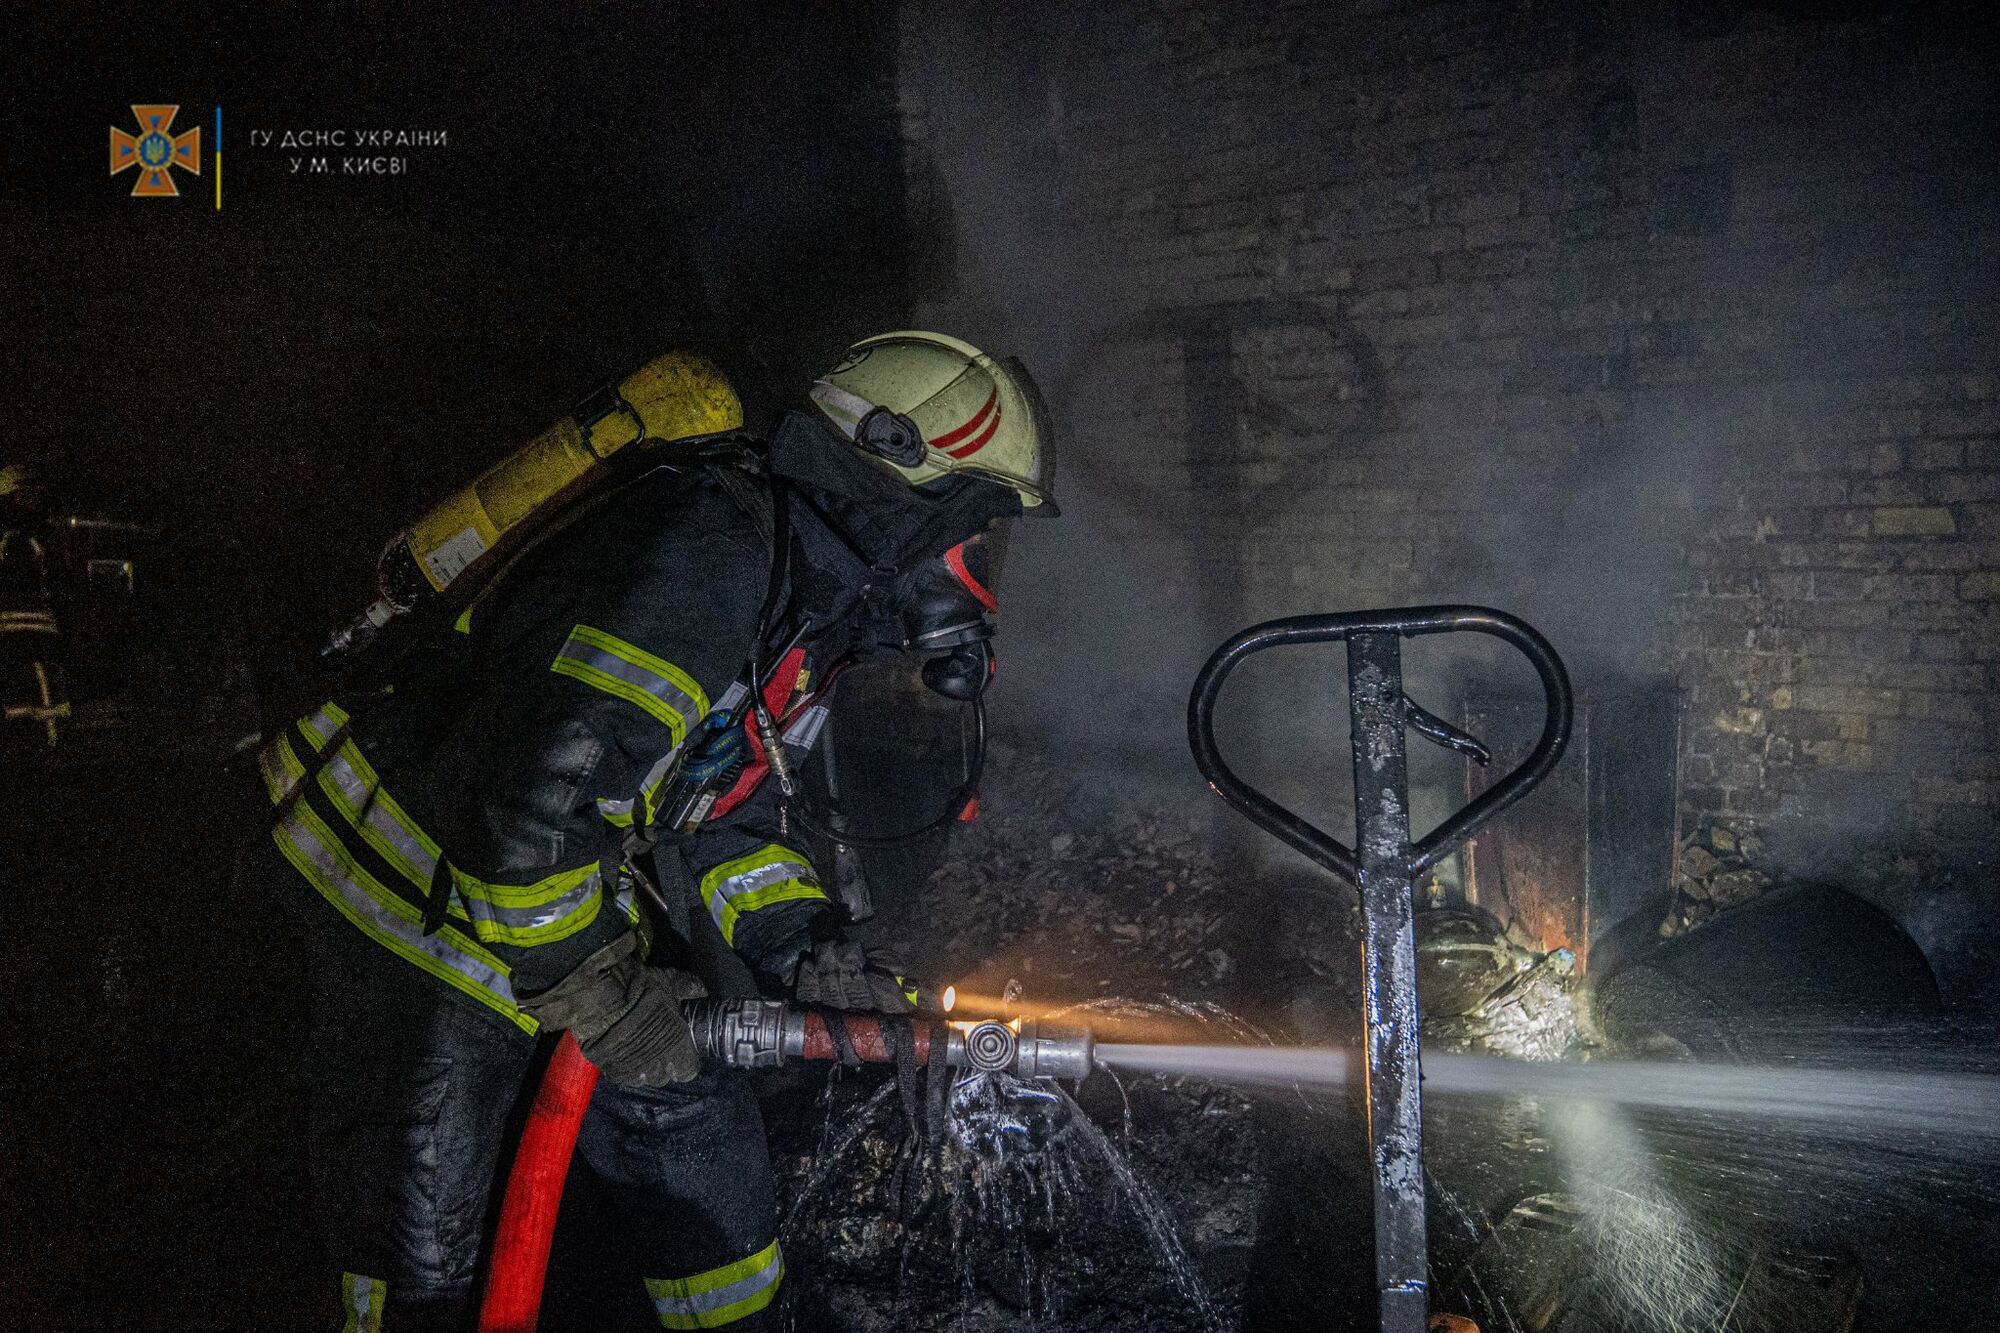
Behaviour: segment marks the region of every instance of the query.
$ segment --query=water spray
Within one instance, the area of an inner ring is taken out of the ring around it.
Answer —
[[[845,1013],[766,1000],[695,1001],[684,1008],[698,1048],[708,1057],[735,1069],[773,1067],[797,1061],[836,1061],[842,1058],[837,1026],[861,1063],[894,1064],[898,1029],[906,1030],[914,1062],[926,1065],[940,1041],[946,1067],[983,1073],[1007,1073],[1019,1078],[1084,1078],[1095,1065],[1095,1044],[1090,1030],[1027,1018],[948,1021],[931,1017]]]

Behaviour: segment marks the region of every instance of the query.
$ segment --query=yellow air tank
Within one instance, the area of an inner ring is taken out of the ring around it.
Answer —
[[[588,397],[575,410],[425,514],[389,543],[376,564],[380,599],[334,636],[328,651],[343,652],[360,648],[390,621],[445,591],[472,569],[498,563],[487,557],[510,550],[598,480],[607,461],[630,445],[662,443],[736,431],[744,425],[740,399],[716,365],[694,352],[675,351],[654,359],[623,380]]]

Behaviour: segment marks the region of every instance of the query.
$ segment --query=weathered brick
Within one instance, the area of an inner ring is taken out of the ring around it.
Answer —
[[[1959,581],[1958,589],[1960,596],[1974,600],[2000,600],[2000,571],[1983,571],[1968,575]]]
[[[1759,24],[1671,49],[1694,116],[1665,136],[1585,120],[1601,70],[1559,52],[1530,68],[1495,58],[1494,22],[1419,0],[1269,6],[1228,20],[1187,0],[1113,0],[1107,21],[1044,33],[1063,97],[1064,160],[1091,168],[1071,200],[1079,248],[1105,257],[1091,276],[1141,324],[1213,304],[1234,322],[1224,405],[1207,414],[1228,436],[1152,482],[1160,519],[1128,537],[1166,569],[1189,565],[1188,532],[1241,531],[1232,603],[1245,613],[1481,596],[1565,631],[1564,584],[1630,621],[1624,666],[1671,668],[1689,693],[1684,796],[1691,813],[1753,823],[1777,813],[1837,822],[1860,791],[1927,833],[1992,823],[2000,766],[2000,519],[2000,375],[2000,322],[1993,304],[1966,299],[2000,273],[2000,226],[1957,227],[1894,200],[1960,197],[1991,165],[1949,135],[1895,161],[1858,112],[1808,93],[1871,52],[1868,25]],[[1143,370],[1084,368],[1086,400],[1133,372],[1090,425],[1171,460],[1190,419],[1177,337],[1143,335]],[[1886,91],[1880,109],[1972,119],[1986,110],[1970,91],[1914,87]],[[1720,153],[1733,153],[1726,229],[1708,234],[1685,198]],[[1332,308],[1307,344],[1283,333],[1300,315],[1271,297]],[[1118,91],[1136,77],[1181,99],[1134,99]]]
[[[1989,436],[2000,432],[2000,404],[1987,404],[1934,410],[1924,414],[1924,425],[1929,434],[1946,437],[1967,436]]]
[[[1886,716],[1895,715],[1901,711],[1901,697],[1893,690],[1865,689],[1848,686],[1802,685],[1793,690],[1794,708],[1800,711]]]
[[[1875,509],[1869,520],[1870,531],[1879,536],[1951,536],[1957,529],[1951,510],[1939,507],[1891,507]]]
[[[1918,442],[1914,447],[1911,461],[1914,466],[1926,469],[1952,469],[1964,466],[1966,447],[1962,442],[1927,440]]]

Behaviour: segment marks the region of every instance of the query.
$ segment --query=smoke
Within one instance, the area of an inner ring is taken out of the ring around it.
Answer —
[[[1798,812],[1823,865],[1851,864],[1868,843],[1907,832],[1921,747],[1809,755],[1784,687],[1847,670],[1897,680],[1902,649],[1854,637],[1824,649],[1805,630],[1879,623],[1891,590],[1839,584],[1919,556],[1831,549],[1834,502],[1896,503],[1897,484],[1813,476],[1794,453],[1840,461],[1900,424],[1880,410],[1919,373],[1972,365],[1972,347],[1902,349],[1886,301],[1945,302],[1991,177],[1950,199],[1880,146],[1884,123],[1913,143],[1952,113],[1902,98],[1922,47],[1872,44],[1851,29],[1776,19],[1734,48],[1693,41],[1664,9],[1523,31],[1512,6],[1455,18],[1463,32],[1420,31],[1407,14],[1349,17],[1338,7],[1117,13],[925,0],[904,9],[900,81],[926,270],[918,318],[1031,365],[1060,420],[1059,522],[1022,524],[1005,576],[997,726],[1081,771],[1152,796],[1205,800],[1184,749],[1185,694],[1205,655],[1232,632],[1268,616],[1438,602],[1484,602],[1523,616],[1552,638],[1585,694],[1676,674],[1691,688],[1689,804],[1736,818]],[[1221,732],[1246,774],[1342,833],[1346,709],[1335,652],[1252,664],[1224,702]],[[1412,696],[1450,717],[1467,685],[1529,692],[1532,681],[1504,650],[1425,644],[1408,652]],[[1870,91],[1832,102],[1803,75],[1772,72],[1762,95],[1689,101],[1689,85],[1727,83],[1739,55],[1809,48],[1824,79],[1874,79]],[[1458,760],[1412,759],[1420,823],[1460,801]],[[1970,143],[1920,138],[1947,176]],[[1943,106],[1974,104],[1957,69]],[[1854,766],[1882,780],[1843,800]]]

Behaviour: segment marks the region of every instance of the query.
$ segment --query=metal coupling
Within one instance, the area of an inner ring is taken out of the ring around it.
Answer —
[[[1051,1077],[1073,1079],[1084,1079],[1094,1067],[1094,1039],[1086,1028],[1042,1024],[1035,1020],[1023,1020],[1017,1025],[991,1018],[953,1031],[946,1062],[952,1066],[986,1073],[1007,1072],[1021,1078]]]
[[[759,702],[754,713],[761,747],[771,772],[778,780],[782,792],[789,797],[795,793],[795,785],[789,757],[786,753],[782,735],[769,709]]]
[[[843,1015],[766,1000],[699,1000],[684,1005],[684,1014],[702,1056],[734,1068],[774,1067],[794,1060],[859,1060],[864,1063],[892,1063],[898,1059],[898,1039],[920,1064],[928,1060],[933,1041],[945,1041],[945,1063],[951,1067],[985,1073],[1006,1072],[1022,1078],[1051,1077],[1082,1080],[1094,1068],[1094,1039],[1087,1029],[1020,1020],[1017,1024],[996,1019],[950,1024],[908,1017],[853,1013]]]
[[[694,1001],[683,1008],[697,1047],[705,1056],[735,1068],[775,1067],[803,1054],[805,1030],[804,1015],[779,1000]]]
[[[1021,1078],[1048,1077],[1081,1080],[1094,1069],[1094,1038],[1086,1028],[1043,1024],[1033,1020],[1026,1020],[1021,1024],[1014,1073]]]
[[[956,1036],[947,1051],[947,1063],[985,1073],[1008,1071],[1014,1067],[1018,1050],[1018,1036],[1011,1026],[998,1020],[988,1019],[974,1024]],[[951,1059],[956,1054],[960,1059]]]

